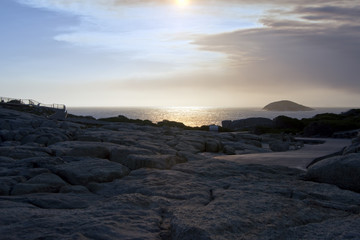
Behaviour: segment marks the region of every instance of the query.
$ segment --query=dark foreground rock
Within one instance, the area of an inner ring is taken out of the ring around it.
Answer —
[[[351,154],[344,156],[338,156],[326,159],[315,164],[309,167],[308,171],[306,175],[306,179],[319,182],[334,184],[342,188],[352,190],[360,193],[360,154],[359,153],[355,154]]]
[[[1,196],[0,234],[5,239],[84,239],[345,239],[358,239],[360,235],[357,227],[360,222],[360,194],[340,189],[336,186],[303,181],[298,178],[303,172],[299,170],[282,167],[268,167],[257,165],[240,165],[236,163],[209,159],[179,164],[170,170],[140,169],[133,171],[127,176],[108,183],[93,183],[92,193],[63,193],[29,194],[21,196]]]
[[[189,131],[177,128],[140,126],[128,123],[103,123],[95,121],[79,123],[54,121],[41,117],[0,108],[0,213],[0,235],[2,239],[150,239],[359,239],[360,209],[360,194],[354,191],[345,190],[335,185],[304,181],[305,171],[277,166],[248,165],[212,158],[213,155],[225,154],[258,153],[270,151],[262,146],[264,141],[269,144],[280,140],[270,136],[264,137],[240,133],[214,133],[198,131]],[[358,147],[352,146],[350,152],[356,152]]]
[[[336,185],[341,188],[350,190],[355,191],[360,193],[360,155],[359,151],[360,147],[360,136],[352,140],[352,144],[341,151],[319,159],[315,159],[315,161],[308,166],[308,170],[306,174],[305,179],[313,181],[332,184]]]

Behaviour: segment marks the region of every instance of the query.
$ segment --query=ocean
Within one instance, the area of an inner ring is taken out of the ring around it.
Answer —
[[[97,118],[115,117],[113,116],[123,115],[131,119],[149,120],[155,123],[165,120],[175,121],[184,123],[185,125],[194,127],[198,126],[215,124],[221,126],[221,122],[224,120],[235,120],[253,117],[263,117],[272,119],[281,115],[299,119],[304,118],[309,118],[321,113],[335,113],[337,114],[349,110],[349,108],[317,108],[313,111],[287,112],[266,111],[259,108],[222,108],[200,107],[164,107],[160,108],[148,107],[68,107],[68,113],[83,116],[91,116]]]

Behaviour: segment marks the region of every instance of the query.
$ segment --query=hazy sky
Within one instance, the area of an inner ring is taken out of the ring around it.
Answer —
[[[208,0],[0,0],[0,96],[32,99],[45,103],[63,103],[69,106],[207,106],[240,107],[263,106],[272,101],[287,99],[311,106],[360,107],[360,0]]]

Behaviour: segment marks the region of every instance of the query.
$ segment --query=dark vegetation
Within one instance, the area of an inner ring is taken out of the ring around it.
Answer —
[[[323,114],[319,114],[309,119],[302,119],[305,125],[303,132],[304,136],[312,136],[317,135],[327,137],[332,136],[336,132],[347,131],[356,129],[360,129],[360,109],[352,109],[352,110],[339,114],[333,114],[329,113]]]
[[[98,119],[99,121],[112,122],[130,123],[133,123],[146,126],[153,126],[157,125],[155,124],[149,120],[131,119],[127,118],[126,116],[120,115],[116,117],[102,118]]]
[[[339,114],[327,113],[315,115],[314,117],[301,119],[301,120],[284,116],[279,116],[274,119],[274,127],[255,127],[254,132],[258,134],[269,133],[289,133],[296,134],[309,137],[332,137],[335,133],[345,131],[349,131],[353,130],[360,129],[360,109],[353,109],[346,112]]]
[[[91,120],[95,120],[97,119],[91,116],[82,116],[70,114],[68,113],[67,117],[69,118],[78,119],[84,119]]]
[[[99,121],[112,122],[113,122],[133,123],[144,126],[165,127],[175,127],[187,130],[192,130],[209,131],[209,126],[193,127],[187,126],[184,124],[180,122],[165,120],[162,121],[157,123],[154,123],[149,120],[131,119],[127,118],[126,116],[120,115],[116,117],[102,118],[98,119]],[[225,131],[225,129],[221,127],[219,127],[219,131]]]

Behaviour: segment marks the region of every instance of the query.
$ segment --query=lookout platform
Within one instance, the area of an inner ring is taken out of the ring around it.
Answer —
[[[47,117],[51,119],[61,120],[65,120],[67,116],[67,112],[66,107],[64,104],[44,104],[31,99],[20,99],[4,97],[0,97],[0,106],[18,108],[28,108],[25,110],[33,110],[34,112],[41,113]]]

